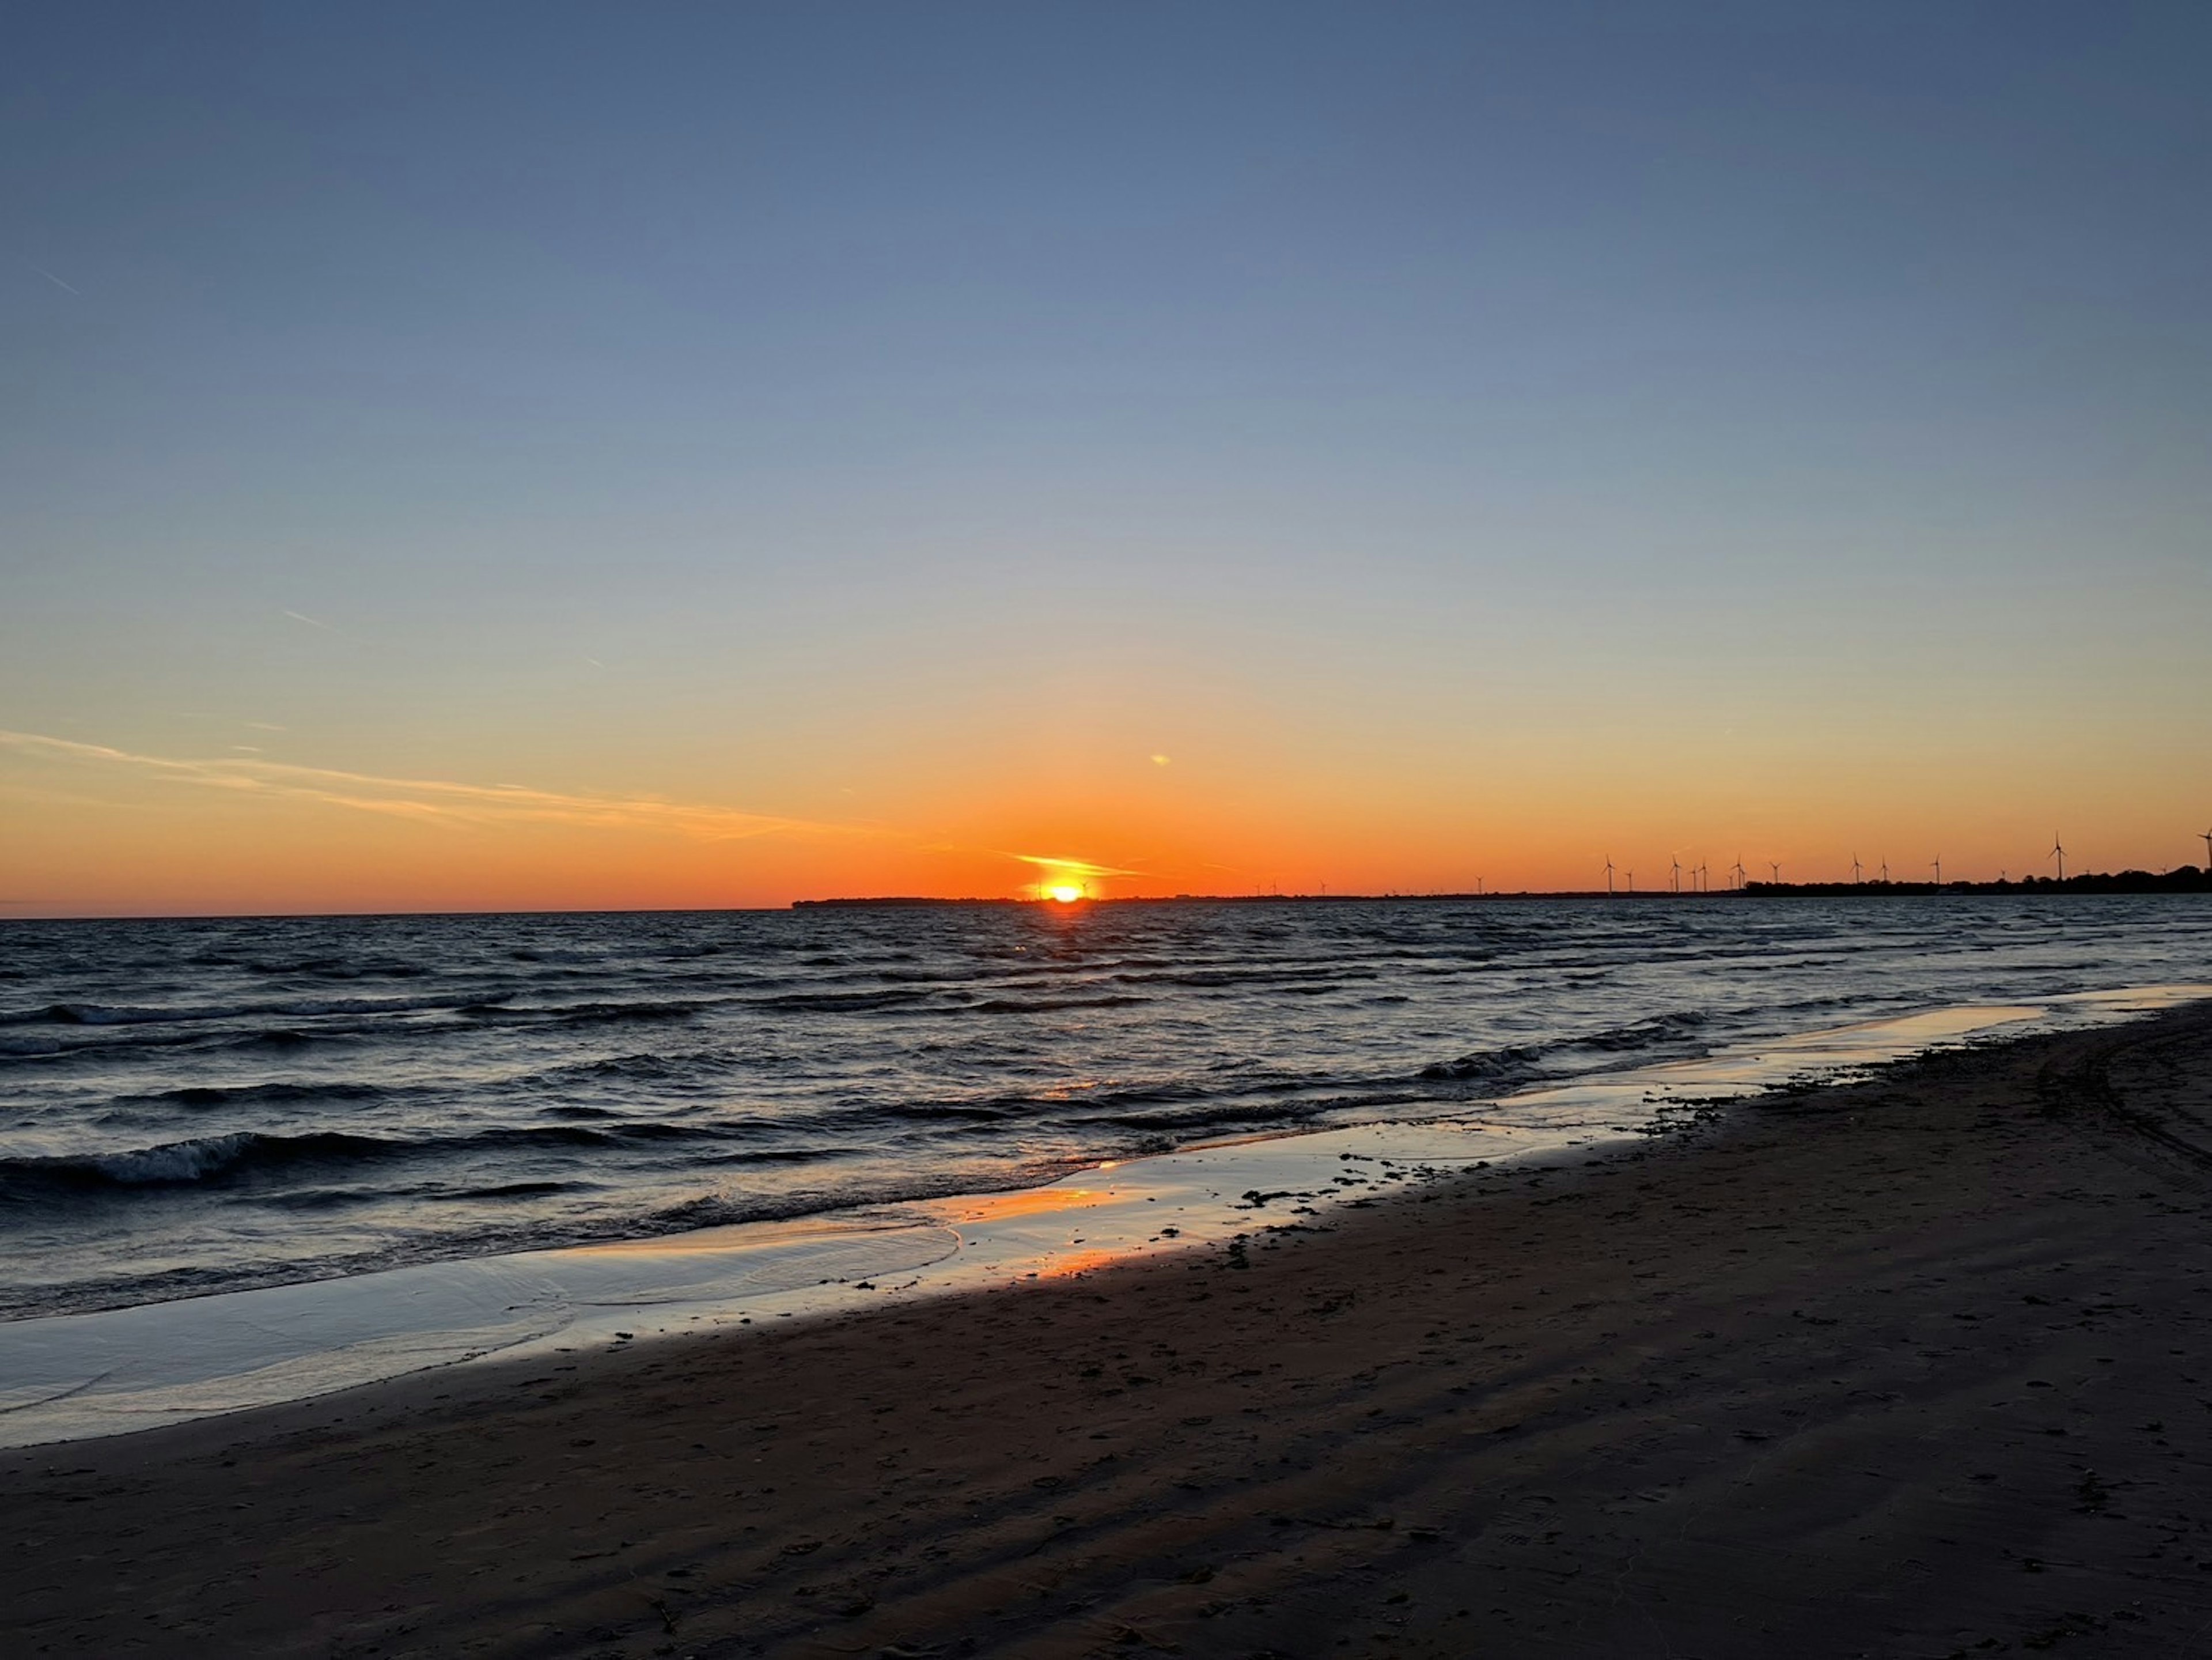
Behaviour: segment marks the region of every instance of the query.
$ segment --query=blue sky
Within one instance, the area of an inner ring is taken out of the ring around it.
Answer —
[[[1596,811],[1661,843],[1721,834],[1758,789],[1747,752],[1818,818],[1901,758],[1873,813],[1899,833],[1944,778],[1993,769],[1936,820],[2101,806],[2114,857],[2154,861],[2183,800],[2171,757],[2207,739],[2208,583],[2208,14],[2187,6],[21,6],[1,78],[0,727],[170,757],[250,744],[306,766],[654,794],[951,835],[959,801],[1100,801],[1127,755],[1177,747],[1226,768],[1207,835],[1243,809],[1282,823],[1352,794],[1375,812],[1297,857],[1384,877],[1395,825],[1413,886],[1449,841],[1493,835],[1536,880],[1562,879],[1532,849]],[[1656,808],[1638,754],[1690,735]]]

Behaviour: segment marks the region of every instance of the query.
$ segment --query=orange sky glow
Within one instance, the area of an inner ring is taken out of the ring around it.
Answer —
[[[1667,887],[1675,860],[1721,888],[1739,854],[1756,879],[1776,860],[1785,879],[1844,879],[1855,852],[1870,876],[1885,860],[1897,879],[1923,879],[1936,856],[1953,879],[2049,872],[2047,822],[2060,817],[2073,870],[2191,863],[2190,781],[2133,774],[2125,754],[2105,756],[2104,811],[2063,824],[2062,790],[2018,787],[2000,761],[1983,769],[1863,758],[1759,757],[1690,779],[1618,755],[1619,777],[1587,761],[1539,769],[1526,758],[1413,775],[1378,768],[1351,787],[1335,770],[1283,774],[1108,757],[990,798],[918,797],[903,814],[837,819],[757,812],[722,801],[385,775],[231,757],[197,761],[13,733],[0,739],[0,844],[11,915],[760,907],[804,898],[863,895],[1096,898],[1202,894],[1593,890],[1612,857],[1622,886]]]
[[[2203,211],[2202,19],[2172,6],[2118,27],[2063,8],[1995,27],[1975,8],[1917,10],[1909,52],[1880,8],[1271,8],[1155,27],[1108,8],[763,7],[564,10],[518,40],[495,16],[439,15],[434,52],[405,8],[296,8],[123,31],[51,8],[1,183],[15,246],[0,265],[0,915],[770,907],[812,897],[1583,891],[1696,868],[1835,881],[1862,867],[1972,879],[2086,870],[2201,864],[2212,815],[2212,221]]]

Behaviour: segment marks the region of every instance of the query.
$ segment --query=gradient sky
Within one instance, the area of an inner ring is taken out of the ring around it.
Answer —
[[[1004,4],[112,6],[11,5],[0,79],[0,894],[10,914],[760,904],[839,892],[1024,892],[1060,859],[1112,893],[1592,886],[1607,854],[1652,886],[1673,859],[1834,879],[1856,853],[1904,875],[2041,871],[2056,829],[2075,869],[2201,863],[2212,809],[2211,11],[2201,5]]]

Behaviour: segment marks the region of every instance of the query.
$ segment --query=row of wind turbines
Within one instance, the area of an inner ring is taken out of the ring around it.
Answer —
[[[1671,861],[1668,891],[1677,894],[1683,892],[1684,875],[1689,876],[1692,893],[1711,892],[1709,866],[1703,863],[1686,868],[1677,857]],[[1611,896],[1621,891],[1615,884],[1625,879],[1626,893],[1636,893],[1634,870],[1618,866],[1607,854],[1604,865],[1607,893]],[[2054,844],[2046,857],[2055,860],[2057,881],[2065,881],[2065,851],[2061,836],[2054,833]],[[1730,878],[1730,891],[1742,891],[1748,874],[1740,854],[1724,873]],[[1855,851],[1851,858],[1852,881],[1863,886],[1866,869]],[[1941,854],[1929,861],[1935,885],[1940,887],[1943,882]],[[2207,869],[2212,871],[2212,828],[2198,836],[2206,843]],[[1879,865],[1877,880],[1887,885],[1892,879],[1886,857]],[[1772,883],[1781,885],[1780,861],[1767,860]]]

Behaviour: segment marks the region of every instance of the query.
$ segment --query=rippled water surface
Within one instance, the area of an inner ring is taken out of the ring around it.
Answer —
[[[2191,897],[1741,901],[1708,900],[1285,903],[817,909],[786,912],[0,924],[0,1316],[111,1306],[418,1261],[807,1213],[860,1201],[1022,1185],[1083,1162],[1226,1136],[1462,1111],[1531,1085],[1922,1008],[2212,977],[2212,906]]]

